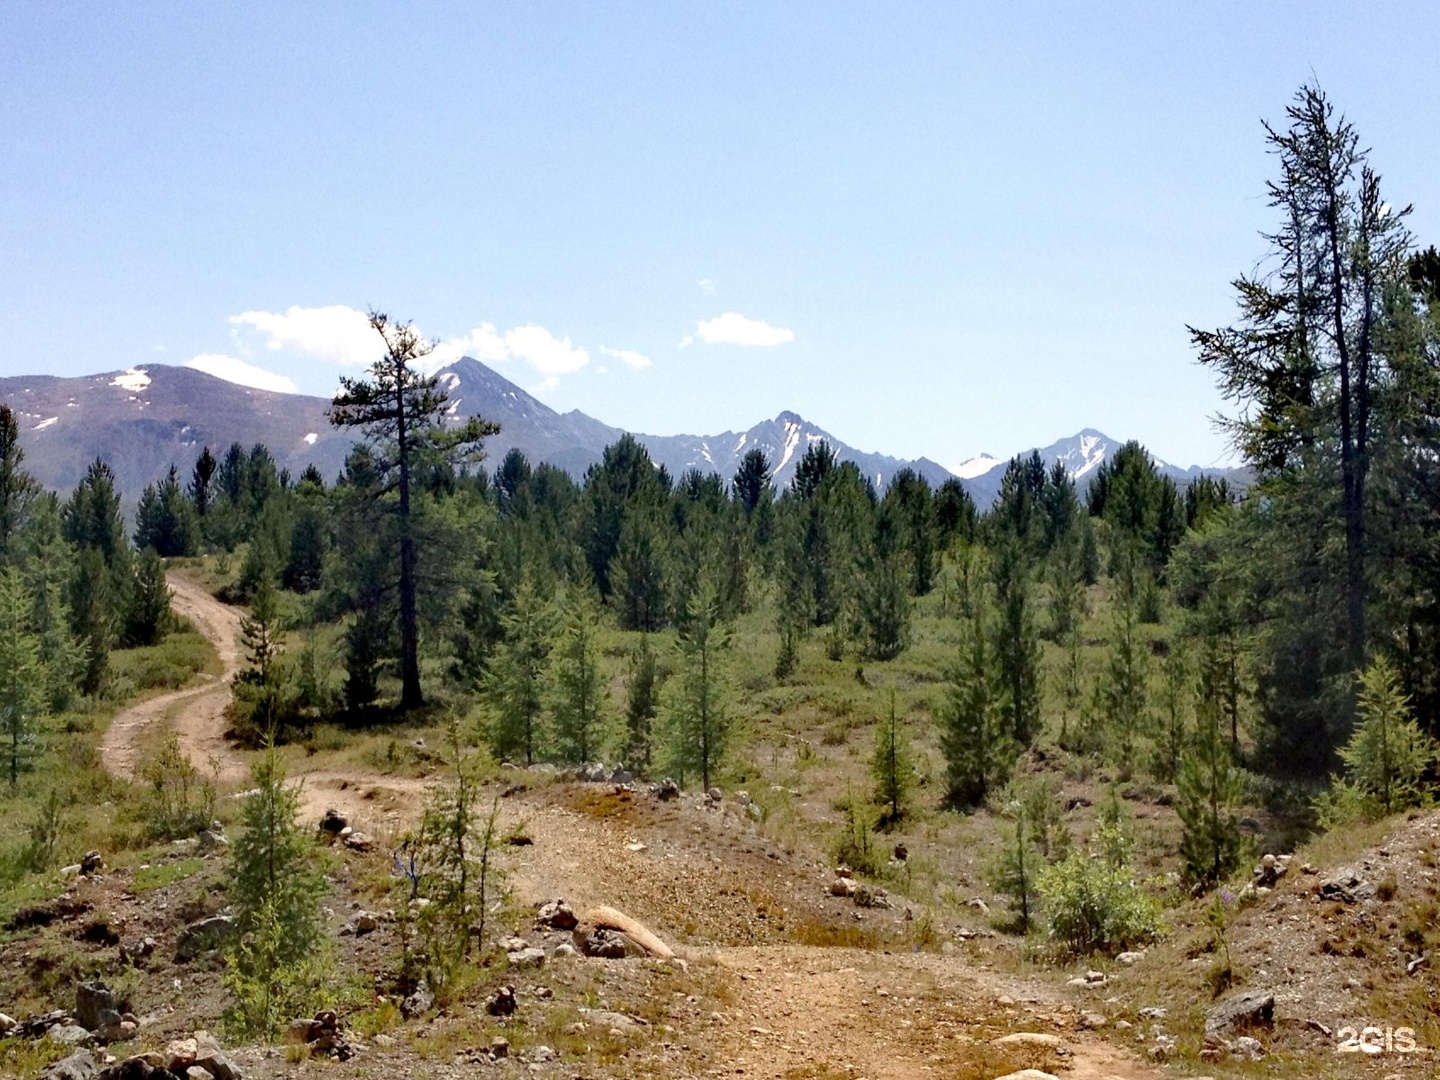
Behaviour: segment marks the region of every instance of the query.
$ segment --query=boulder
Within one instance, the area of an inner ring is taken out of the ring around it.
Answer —
[[[887,891],[878,886],[861,883],[856,887],[852,898],[854,903],[857,907],[870,908],[890,908],[891,905]]]
[[[853,898],[859,885],[851,877],[837,877],[831,883],[828,890],[830,895],[845,898]]]
[[[55,1042],[65,1045],[79,1047],[92,1045],[94,1040],[91,1032],[81,1026],[71,1023],[63,1023],[49,1028],[44,1035]]]
[[[116,998],[103,982],[81,982],[76,989],[75,1020],[87,1030],[93,1032],[120,1025],[122,1018]]]
[[[544,965],[547,956],[543,949],[535,947],[528,947],[517,951],[507,953],[509,965],[516,968],[538,968]]]
[[[175,961],[179,963],[188,962],[203,953],[217,949],[230,942],[238,930],[235,921],[231,916],[219,915],[189,924],[181,932],[176,941]]]
[[[667,777],[658,784],[655,790],[655,794],[660,801],[668,801],[678,798],[680,794],[680,789],[677,783],[671,778]]]
[[[1372,883],[1361,879],[1352,868],[1343,868],[1320,883],[1320,895],[1326,899],[1339,900],[1345,903],[1355,903],[1361,900],[1372,898],[1376,895],[1376,886]]]
[[[100,1063],[91,1051],[82,1049],[46,1067],[40,1074],[41,1080],[94,1080],[100,1069]]]
[[[427,1012],[434,1007],[435,1000],[433,994],[426,981],[422,979],[418,984],[413,992],[402,1000],[400,1007],[403,1017],[409,1019]]]
[[[622,932],[600,927],[580,927],[573,932],[575,946],[581,954],[592,958],[613,959],[639,958],[647,955],[644,949],[627,935]]]
[[[492,1059],[497,1060],[508,1058],[510,1047],[509,1041],[505,1037],[497,1035],[492,1038],[489,1049],[490,1055]]]
[[[1206,1015],[1206,1035],[1221,1035],[1234,1030],[1256,1027],[1269,1027],[1273,1025],[1275,998],[1272,992],[1261,990],[1253,990],[1236,995],[1211,1008]]]
[[[80,873],[86,876],[96,873],[104,867],[104,861],[99,850],[92,850],[84,853],[80,865]]]
[[[581,954],[573,944],[562,942],[553,949],[550,955],[552,959],[563,959],[577,957]]]
[[[363,832],[356,831],[345,837],[343,842],[347,848],[361,853],[373,851],[376,842],[370,835]]]
[[[318,824],[318,830],[333,840],[338,837],[342,830],[349,826],[348,818],[333,808],[328,807]]]
[[[570,906],[563,898],[558,898],[540,905],[536,919],[537,924],[553,929],[565,931],[573,930],[578,924],[579,920]]]
[[[501,986],[486,1004],[486,1012],[492,1016],[508,1016],[514,1014],[518,1006],[514,988],[510,986]]]
[[[1044,1072],[1038,1069],[1028,1068],[997,1078],[997,1080],[1059,1080],[1054,1074]]]

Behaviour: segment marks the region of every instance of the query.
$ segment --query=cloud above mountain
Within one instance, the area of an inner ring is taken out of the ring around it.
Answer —
[[[287,376],[265,369],[233,356],[213,353],[203,353],[186,362],[185,366],[239,385],[281,393],[292,394],[299,393],[296,384]]]
[[[711,319],[700,321],[697,325],[694,337],[708,344],[728,344],[749,347],[771,347],[792,342],[795,336],[791,329],[774,326],[766,322],[749,318],[737,312],[728,312]],[[688,345],[694,339],[688,336],[681,345]]]

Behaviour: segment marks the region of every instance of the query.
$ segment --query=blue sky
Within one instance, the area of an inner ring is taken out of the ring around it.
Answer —
[[[1262,257],[1270,169],[1260,119],[1279,120],[1296,87],[1313,76],[1359,127],[1392,202],[1416,204],[1410,226],[1425,244],[1440,242],[1440,4],[1086,4],[60,4],[11,1],[0,7],[0,310],[0,373],[84,374],[152,363],[196,363],[234,374],[245,363],[308,393],[327,394],[366,357],[358,313],[374,307],[413,321],[447,350],[473,352],[559,410],[578,408],[615,425],[658,434],[739,429],[792,408],[859,448],[954,463],[982,451],[1005,455],[1094,425],[1180,464],[1216,462],[1225,451],[1208,418],[1221,407],[1209,374],[1194,363],[1184,324],[1220,325],[1234,312],[1228,281]]]

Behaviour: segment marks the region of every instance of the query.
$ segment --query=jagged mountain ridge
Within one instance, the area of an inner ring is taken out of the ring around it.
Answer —
[[[97,456],[110,462],[124,501],[132,505],[145,485],[161,478],[173,462],[186,474],[204,445],[219,453],[232,443],[266,443],[280,466],[296,475],[312,462],[329,478],[338,473],[355,435],[329,426],[326,398],[278,393],[241,386],[190,368],[161,365],[147,366],[85,377],[24,376],[0,378],[0,404],[10,404],[19,418],[27,468],[45,486],[66,492],[78,482]],[[926,458],[911,461],[857,450],[788,410],[745,431],[708,436],[635,434],[654,459],[676,478],[692,467],[730,479],[747,450],[758,447],[770,460],[777,487],[788,484],[807,447],[825,438],[843,460],[851,461],[882,490],[901,468],[911,467],[935,488],[957,473],[981,508],[993,502],[1007,462],[994,459],[987,468],[953,472]],[[624,432],[577,410],[561,414],[481,362],[465,357],[438,372],[455,418],[479,414],[502,425],[487,447],[492,466],[513,446],[534,462],[549,462],[579,479]],[[1089,429],[1040,451],[1047,461],[1061,459],[1081,483],[1122,444]],[[1191,479],[1201,471],[1164,467],[1179,479]]]
[[[1027,457],[1037,450],[1047,466],[1056,461],[1062,462],[1083,496],[1101,463],[1109,461],[1124,444],[1124,440],[1116,440],[1095,429],[1088,428],[1042,448],[1023,451],[1014,456]],[[952,468],[951,472],[961,478],[967,489],[982,509],[991,505],[998,496],[1002,479],[1011,459],[1000,459],[983,453]],[[1243,479],[1243,470],[1228,468],[1177,467],[1151,454],[1151,459],[1160,473],[1170,477],[1183,487],[1204,475]]]

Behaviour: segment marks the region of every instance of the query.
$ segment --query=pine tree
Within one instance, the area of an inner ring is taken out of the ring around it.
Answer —
[[[678,673],[671,686],[667,711],[668,753],[679,775],[699,773],[703,787],[708,789],[725,756],[732,730],[725,657],[729,644],[729,631],[719,620],[720,606],[717,587],[707,576],[687,608],[687,619],[679,634]]]
[[[421,935],[426,947],[426,981],[443,994],[471,953],[474,940],[484,941],[486,923],[498,881],[498,795],[484,820],[477,817],[476,810],[480,787],[474,760],[459,744],[458,732],[452,731],[453,772],[447,783],[433,794],[416,833],[406,846],[414,857],[415,875],[413,886],[417,894],[430,902],[421,912]]]
[[[1122,576],[1117,585],[1110,653],[1102,685],[1106,724],[1114,741],[1116,760],[1127,770],[1134,761],[1135,740],[1148,727],[1148,655],[1140,639],[1138,607],[1134,578]]]
[[[1194,675],[1189,656],[1177,641],[1163,663],[1163,679],[1158,704],[1158,724],[1156,744],[1156,774],[1159,779],[1170,782],[1178,776],[1190,729],[1189,714],[1192,708]]]
[[[913,756],[908,739],[897,715],[895,694],[892,689],[890,696],[888,718],[881,721],[876,727],[876,742],[871,761],[871,773],[874,785],[874,801],[883,808],[882,825],[894,825],[902,821],[908,809],[910,795],[914,785],[915,771]]]
[[[11,555],[11,545],[27,519],[29,506],[40,493],[39,485],[23,468],[24,453],[19,443],[19,425],[14,411],[7,406],[0,405],[0,560]]]
[[[544,676],[551,646],[551,612],[527,579],[521,582],[512,599],[510,611],[502,619],[504,638],[492,661],[487,681],[492,713],[488,739],[497,758],[509,761],[519,754],[528,766],[547,751],[546,738],[542,727]]]
[[[562,760],[580,763],[592,761],[601,756],[609,734],[609,706],[606,698],[597,636],[598,614],[594,603],[585,592],[576,589],[567,600],[564,624],[553,648],[550,669],[553,726],[557,750]]]
[[[1042,859],[1035,845],[1029,807],[1023,799],[1012,797],[1003,800],[1001,805],[1003,817],[1000,844],[987,869],[986,878],[991,887],[1009,900],[1016,930],[1021,936],[1030,932],[1036,901],[1036,879]]]
[[[213,497],[212,481],[219,466],[209,447],[205,446],[200,454],[192,471],[192,476],[188,491],[189,496],[196,513],[202,524],[209,513]]]
[[[126,626],[125,640],[130,645],[146,646],[158,643],[170,630],[173,620],[170,599],[170,590],[166,581],[164,567],[154,548],[144,550],[135,567],[135,576]]]
[[[398,558],[393,577],[399,602],[401,708],[410,710],[423,704],[419,662],[417,542],[412,501],[422,462],[455,464],[476,460],[482,439],[499,431],[498,426],[475,416],[458,428],[443,425],[449,399],[438,389],[437,376],[422,376],[415,367],[432,349],[409,324],[395,324],[383,313],[371,312],[369,322],[380,338],[385,354],[371,366],[371,381],[341,377],[341,387],[328,412],[332,424],[341,428],[363,428],[375,449],[374,463],[387,482],[376,489],[375,498],[393,515],[397,534]]]
[[[1333,793],[1321,801],[1322,821],[1330,826],[1350,817],[1380,817],[1426,804],[1430,797],[1423,785],[1425,773],[1438,754],[1436,745],[1411,718],[1408,699],[1402,691],[1395,668],[1382,656],[1373,661],[1360,675],[1359,702],[1360,719],[1348,743],[1338,751],[1345,766],[1345,778],[1335,781]]]
[[[76,558],[74,571],[69,587],[69,604],[73,635],[84,650],[86,659],[80,685],[83,694],[96,695],[104,684],[110,650],[116,640],[118,621],[111,576],[100,549],[86,546],[81,548]]]
[[[652,761],[655,719],[658,712],[659,686],[656,658],[650,646],[648,635],[642,635],[641,641],[633,657],[630,678],[628,682],[626,715],[627,737],[625,760],[628,767],[639,776],[649,775]]]
[[[1241,796],[1241,779],[1221,730],[1218,697],[1212,692],[1202,694],[1198,707],[1195,735],[1180,766],[1176,807],[1183,829],[1180,853],[1187,872],[1196,882],[1217,883],[1234,870],[1240,858],[1240,837],[1235,807]]]
[[[252,743],[279,738],[281,725],[288,712],[285,702],[287,691],[280,663],[283,636],[275,589],[263,579],[248,613],[241,621],[241,642],[247,658],[246,668],[236,676],[232,708],[236,716],[236,727],[246,734]]]
[[[12,791],[18,783],[19,775],[32,753],[44,707],[45,691],[45,673],[40,662],[40,643],[30,626],[32,602],[20,572],[11,566],[0,569],[0,733],[5,743],[6,769]]]
[[[241,807],[242,831],[229,850],[232,873],[231,896],[236,915],[238,939],[230,954],[225,984],[237,1000],[237,1026],[250,1033],[272,1036],[283,1019],[312,1011],[321,980],[317,959],[325,944],[319,904],[325,889],[323,877],[314,868],[309,837],[299,824],[300,792],[286,785],[283,764],[271,743],[252,768],[253,789]]]
[[[1028,746],[1039,732],[1041,700],[1041,648],[1035,619],[1030,580],[1022,549],[1016,540],[1004,541],[994,565],[996,616],[993,626],[995,655],[999,673],[1001,698],[1000,706],[1012,739],[1022,748]]]
[[[1015,749],[1001,706],[1000,676],[991,643],[989,598],[976,596],[972,616],[964,622],[959,656],[948,672],[945,694],[938,711],[941,723],[940,744],[947,763],[948,799],[958,807],[977,807],[997,784],[1002,783],[1014,759]]]
[[[909,616],[899,532],[894,509],[882,507],[876,518],[874,537],[869,551],[859,567],[863,583],[859,591],[860,616],[865,626],[867,637],[865,654],[872,659],[888,661],[897,657],[905,648]]]

